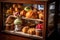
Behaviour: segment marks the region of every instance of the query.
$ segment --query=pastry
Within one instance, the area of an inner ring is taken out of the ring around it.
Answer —
[[[37,10],[38,9],[34,9],[29,11],[26,13],[26,18],[31,18],[36,19],[38,17]]]
[[[32,18],[36,19],[37,17],[38,19],[37,9],[35,7],[33,10]]]
[[[27,32],[28,34],[35,35],[35,28],[30,28]]]
[[[26,18],[31,18],[32,14],[33,14],[32,10],[28,11],[26,14]]]
[[[13,23],[15,19],[13,16],[14,15],[9,15],[11,16],[8,16],[5,23]]]
[[[39,19],[44,19],[44,16],[42,11],[41,10],[39,11],[38,12]]]
[[[7,14],[5,15],[13,15],[13,9],[11,8],[6,11]]]
[[[24,10],[23,9],[20,13],[21,16],[25,16],[26,15],[26,11]]]
[[[14,8],[18,5],[15,4],[13,4],[12,7]]]
[[[15,19],[12,15],[11,16],[7,16],[9,17],[7,18],[5,24],[6,22],[6,30],[13,30],[14,28],[14,23],[13,23]]]
[[[19,8],[17,7],[15,7],[15,12],[19,12]]]
[[[19,4],[17,4],[18,8],[22,8],[23,7]]]
[[[27,33],[27,32],[29,28],[29,26],[26,26],[22,28],[22,32]]]
[[[34,10],[31,10],[26,13],[26,18],[36,18],[36,14],[32,11]]]

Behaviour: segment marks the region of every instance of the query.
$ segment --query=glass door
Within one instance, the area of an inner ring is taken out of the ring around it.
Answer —
[[[48,9],[49,7],[48,12],[48,36],[50,36],[54,29],[54,21],[55,9],[55,2],[51,2],[53,3],[50,3]]]

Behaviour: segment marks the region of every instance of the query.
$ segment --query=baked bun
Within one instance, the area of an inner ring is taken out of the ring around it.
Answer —
[[[6,23],[6,30],[13,30],[14,28],[14,23],[13,23],[15,19],[11,14],[10,16],[8,16],[5,23]]]
[[[35,28],[30,28],[27,32],[28,34],[35,35]]]
[[[14,15],[9,15],[11,16],[8,16],[5,23],[13,23],[15,19],[13,16]]]
[[[9,8],[6,12],[7,17],[9,15],[13,15],[13,8]]]
[[[15,4],[12,5],[13,9],[14,8],[18,6]]]
[[[26,14],[26,18],[33,18],[33,19],[37,18],[37,17],[36,13],[32,10],[28,11]]]
[[[31,18],[33,13],[32,10],[28,11],[26,14],[26,18]]]
[[[25,16],[26,15],[26,11],[24,10],[23,9],[20,13],[21,16]]]
[[[39,20],[40,19],[44,19],[44,16],[42,11],[38,11]]]
[[[22,32],[27,33],[27,31],[29,28],[29,26],[26,26],[22,28]]]

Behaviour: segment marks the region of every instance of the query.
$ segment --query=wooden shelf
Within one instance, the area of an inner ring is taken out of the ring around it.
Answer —
[[[38,19],[29,18],[21,17],[21,19],[29,20],[38,21],[44,22],[44,20]],[[12,17],[17,18],[12,15],[9,15]]]
[[[5,30],[6,31],[2,31],[2,32],[15,35],[20,36],[21,36],[34,39],[41,39],[42,40],[44,38],[41,36],[32,35],[21,32],[17,32]]]
[[[31,20],[35,21],[39,21],[43,22],[44,20],[39,19],[35,19],[29,18],[22,17],[22,19]]]

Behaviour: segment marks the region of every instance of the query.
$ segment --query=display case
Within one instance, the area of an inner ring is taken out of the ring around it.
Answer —
[[[48,16],[48,7],[47,6],[48,0],[28,0],[30,1],[26,0],[5,0],[3,1],[1,0],[1,22],[2,20],[1,24],[2,22],[1,27],[1,31],[5,33],[14,34],[12,35],[22,36],[30,38],[35,39],[45,40],[47,36],[46,34],[47,34],[48,27],[47,26],[49,25]],[[50,15],[50,14],[49,13],[49,15]]]

